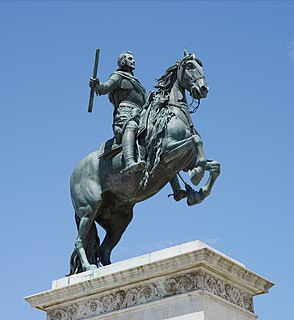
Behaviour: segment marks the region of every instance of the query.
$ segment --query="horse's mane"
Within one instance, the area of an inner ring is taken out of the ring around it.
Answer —
[[[200,66],[202,66],[202,64],[200,60],[196,58],[194,54],[189,54],[180,60],[178,60],[170,67],[166,70],[165,74],[160,77],[157,81],[158,82],[155,88],[158,89],[158,93],[160,94],[170,92],[171,88],[175,81],[177,76],[176,72],[178,67],[184,62],[188,60],[190,60],[195,59]]]
[[[165,74],[160,77],[157,81],[158,82],[156,86],[154,87],[158,89],[158,93],[167,92],[169,92],[171,89],[175,81],[177,76],[176,73],[177,69],[181,62],[181,60],[177,60],[174,65],[173,65],[166,70]]]
[[[170,92],[177,78],[177,71],[179,66],[188,60],[195,59],[195,54],[189,54],[182,59],[177,61],[165,71],[165,73],[157,80],[158,84],[154,88],[158,89],[156,93],[153,101],[149,104],[147,112],[147,128],[145,140],[146,142],[147,166],[143,173],[140,187],[146,188],[149,178],[154,172],[160,162],[160,158],[162,153],[162,142],[165,136],[168,123],[176,115],[171,109],[166,107],[170,98]]]
[[[177,78],[177,70],[182,60],[177,60],[172,66],[167,69],[164,75],[157,79],[158,83],[155,87],[159,90],[156,92],[154,100],[149,104],[147,113],[148,115],[147,119],[146,144],[147,162],[147,166],[143,173],[140,187],[145,188],[150,176],[153,174],[159,163],[162,152],[162,143],[168,123],[174,115],[170,108],[163,107],[168,103],[169,98],[169,94],[173,85]]]

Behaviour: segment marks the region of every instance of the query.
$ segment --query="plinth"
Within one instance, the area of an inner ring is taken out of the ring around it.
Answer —
[[[97,320],[106,319],[135,320],[160,320],[164,319],[199,320],[252,320],[257,318],[254,312],[253,296],[266,293],[273,284],[269,281],[249,270],[242,264],[199,241],[194,241],[188,243],[165,249],[100,268],[53,281],[51,290],[30,296],[25,298],[33,307],[45,311],[49,320],[77,320],[86,319]]]

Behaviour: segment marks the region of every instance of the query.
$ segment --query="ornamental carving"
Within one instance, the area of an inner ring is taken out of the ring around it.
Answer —
[[[218,296],[244,309],[253,313],[254,312],[253,307],[253,301],[252,296],[246,293],[240,291],[240,290],[233,286],[229,284],[224,283],[221,279],[217,279],[209,274],[205,274],[204,277],[204,288],[202,289],[209,291],[209,292]]]
[[[89,299],[85,302],[75,303],[63,308],[55,309],[48,312],[48,320],[79,320],[134,306],[161,299],[167,297],[201,289],[202,290],[210,293],[253,313],[253,307],[252,296],[225,282],[207,273],[199,272],[194,272],[181,275],[180,276],[163,279],[147,284],[130,288],[125,290],[121,289],[110,294],[104,295]]]

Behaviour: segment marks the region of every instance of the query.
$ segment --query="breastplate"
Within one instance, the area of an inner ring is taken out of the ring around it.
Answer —
[[[138,89],[134,87],[130,80],[124,79],[122,79],[120,86],[113,91],[113,97],[114,103],[116,108],[124,102],[130,102],[135,105],[141,107],[144,105],[145,101],[145,97],[142,92]]]

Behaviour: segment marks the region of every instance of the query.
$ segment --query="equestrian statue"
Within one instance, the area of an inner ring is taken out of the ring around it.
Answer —
[[[96,78],[99,55],[97,50],[93,76],[90,80],[91,95],[88,112],[92,112],[93,94],[101,95],[107,94],[114,107],[113,126],[114,137],[102,144],[100,148],[82,159],[72,173],[70,184],[71,194],[78,234],[70,261],[70,275],[93,269],[98,266],[111,264],[111,253],[132,219],[134,205],[151,197],[161,190],[168,182],[172,186],[174,200],[179,201],[186,198],[189,206],[201,203],[209,194],[220,172],[220,164],[216,161],[206,159],[203,148],[203,143],[199,134],[193,125],[185,92],[189,92],[193,100],[199,101],[207,96],[209,89],[204,75],[201,61],[185,49],[184,58],[176,61],[157,81],[156,92],[150,92],[148,96],[144,87],[134,75],[135,60],[130,50],[118,56],[118,68],[106,82],[101,82]],[[183,180],[180,171],[187,172],[192,183],[197,186],[204,177],[205,171],[210,172],[206,182],[197,192]],[[106,230],[106,235],[101,244],[97,231],[96,223]],[[181,188],[178,177],[185,183],[185,189]]]

